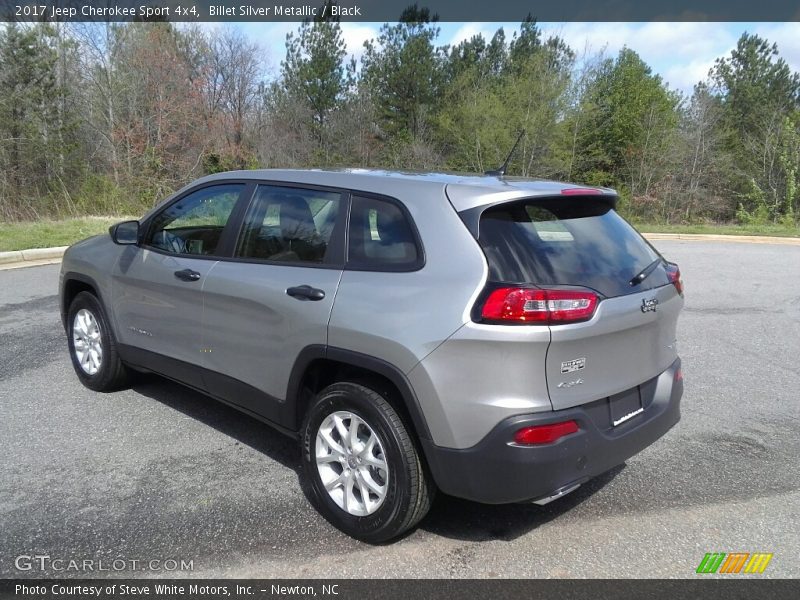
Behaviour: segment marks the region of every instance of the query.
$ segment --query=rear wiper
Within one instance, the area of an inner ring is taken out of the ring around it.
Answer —
[[[636,286],[642,282],[655,270],[657,266],[663,262],[663,258],[659,257],[647,266],[630,280],[629,283],[630,286]]]

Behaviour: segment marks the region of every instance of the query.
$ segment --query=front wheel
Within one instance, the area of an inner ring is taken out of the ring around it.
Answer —
[[[303,456],[304,472],[312,487],[315,504],[329,522],[352,537],[373,543],[383,542],[400,535],[415,525],[424,517],[431,505],[433,488],[417,450],[400,416],[386,399],[374,390],[360,384],[345,382],[331,385],[321,392],[307,414],[303,429]]]
[[[104,392],[116,390],[128,384],[129,374],[118,354],[115,338],[100,303],[94,295],[88,292],[80,292],[70,304],[67,317],[69,350],[75,372],[82,383],[91,390]]]

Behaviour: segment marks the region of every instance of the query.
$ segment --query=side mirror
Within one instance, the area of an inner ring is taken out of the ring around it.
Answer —
[[[109,233],[114,243],[122,245],[134,245],[138,243],[139,239],[139,222],[135,220],[123,222],[113,225],[109,228]]]

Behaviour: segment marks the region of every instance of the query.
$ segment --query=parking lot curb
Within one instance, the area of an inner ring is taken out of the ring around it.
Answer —
[[[60,246],[62,247],[40,248],[15,251],[0,252],[0,270],[57,263],[61,261],[64,253],[68,246]]]
[[[18,262],[23,260],[22,253],[21,251],[10,251],[8,252],[0,252],[0,265]]]
[[[642,235],[649,240],[675,240],[698,241],[713,241],[764,244],[795,245],[800,245],[800,237],[755,236],[715,234],[694,234],[672,233],[643,233]]]

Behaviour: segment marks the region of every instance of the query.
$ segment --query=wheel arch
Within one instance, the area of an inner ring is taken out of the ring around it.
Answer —
[[[299,431],[308,408],[314,396],[325,387],[337,381],[347,380],[368,385],[385,397],[399,411],[401,415],[413,429],[415,436],[420,439],[431,439],[431,435],[414,390],[404,373],[398,368],[391,364],[378,358],[357,352],[323,345],[310,345],[301,351],[292,370],[287,388],[287,399],[295,409],[290,427]]]
[[[75,297],[83,291],[87,291],[95,295],[103,307],[105,307],[98,283],[91,277],[82,273],[72,272],[68,272],[63,274],[63,279],[60,302],[60,311],[63,327],[67,329],[67,315],[70,306]]]

